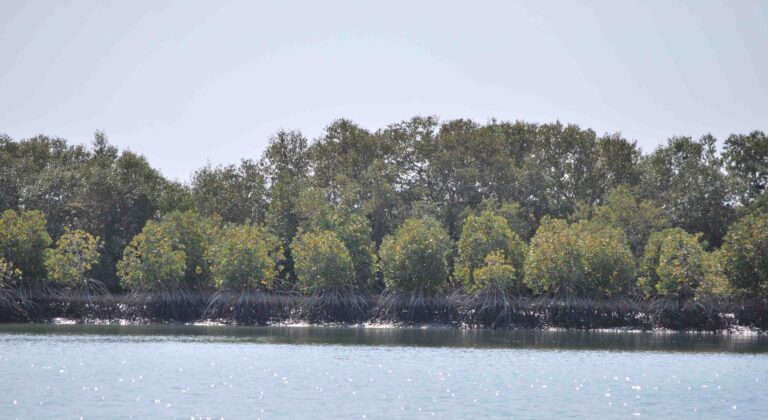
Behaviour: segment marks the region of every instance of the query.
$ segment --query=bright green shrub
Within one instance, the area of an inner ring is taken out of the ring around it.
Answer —
[[[512,231],[518,235],[525,243],[532,237],[536,230],[537,222],[535,215],[531,210],[523,207],[518,202],[500,201],[496,199],[488,198],[490,199],[484,199],[475,211],[475,215],[486,211],[490,211],[499,216],[504,218]]]
[[[483,266],[477,269],[474,274],[474,282],[475,290],[508,290],[516,285],[517,271],[513,265],[508,263],[508,260],[502,251],[493,251],[486,256]]]
[[[158,221],[148,221],[141,233],[138,234],[124,252],[123,260],[118,265],[118,275],[123,281],[124,286],[135,288],[177,287],[191,289],[205,288],[210,285],[210,272],[206,258],[208,248],[218,234],[221,220],[217,217],[205,217],[190,211],[174,211],[164,216]],[[180,268],[177,259],[183,256],[182,277],[177,279],[176,272]],[[163,261],[169,262],[167,267],[162,267]],[[130,270],[140,270],[134,274]]]
[[[350,290],[355,288],[354,272],[351,258],[347,249],[334,232],[321,230],[317,231],[306,232],[299,234],[292,244],[292,248],[299,288],[305,292]]]
[[[160,221],[161,228],[167,231],[174,242],[175,246],[183,248],[185,255],[185,263],[184,286],[192,289],[210,286],[210,272],[206,258],[207,249],[218,234],[221,223],[219,216],[209,217],[190,211],[174,211],[163,216]]]
[[[99,261],[102,244],[101,239],[81,230],[66,230],[64,234],[57,240],[54,248],[47,249],[45,253],[45,264],[49,279],[65,285],[72,286],[82,285],[87,280],[86,276],[93,267]]]
[[[647,296],[656,295],[668,296],[672,295],[689,294],[698,287],[704,280],[706,273],[707,254],[700,242],[700,235],[692,235],[679,228],[670,228],[652,234],[647,244],[641,266],[638,286]]]
[[[634,256],[639,261],[642,257],[646,245],[652,233],[662,230],[669,225],[661,209],[657,207],[648,201],[639,201],[628,187],[620,186],[610,192],[607,196],[603,205],[595,207],[592,213],[592,220],[597,223],[611,225],[623,230],[626,236]]]
[[[117,273],[121,280],[120,285],[126,289],[139,290],[170,290],[184,287],[184,275],[186,268],[186,255],[183,247],[166,227],[155,221],[148,221],[142,231],[132,239],[131,243],[125,248],[122,259],[117,263]]]
[[[303,203],[306,207],[312,206],[310,218],[307,224],[307,230],[325,230],[334,232],[348,250],[354,269],[356,286],[361,288],[368,287],[373,282],[375,271],[375,244],[371,238],[371,229],[368,219],[364,216],[348,208],[330,206],[316,201],[309,203]]]
[[[31,280],[39,280],[45,277],[45,269],[44,256],[45,250],[51,243],[51,239],[46,230],[46,220],[44,214],[38,211],[23,211],[19,213],[12,210],[6,210],[0,216],[0,257],[20,271],[23,278]]]
[[[276,263],[271,253],[277,249],[277,238],[259,226],[253,225],[241,225],[229,224],[224,227],[208,249],[208,259],[213,280],[216,287],[226,289],[247,288],[271,289],[276,275]]]
[[[517,274],[522,274],[522,270],[525,256],[525,245],[518,235],[512,231],[504,218],[489,211],[485,211],[477,216],[471,215],[467,217],[458,244],[458,255],[454,274],[465,286],[468,290],[473,291],[481,289],[475,277],[475,272],[483,266],[487,257],[492,253],[499,253],[503,259],[503,264],[511,266],[514,274],[506,283],[510,286],[514,286],[515,282],[519,280]]]
[[[733,288],[749,291],[757,295],[768,296],[768,213],[756,212],[741,219],[731,225],[728,230],[722,248],[722,262],[724,272]]]
[[[381,267],[387,288],[396,291],[434,290],[447,282],[448,272],[448,257],[451,251],[451,241],[444,229],[435,219],[429,218],[421,219],[407,219],[392,235],[385,237],[380,249]]]
[[[723,257],[721,249],[706,254],[704,259],[705,273],[704,277],[699,287],[698,291],[710,297],[718,297],[723,298],[732,295],[733,289],[724,273],[723,266]]]
[[[536,293],[548,292],[556,295],[595,296],[609,295],[627,289],[633,276],[634,264],[632,254],[621,230],[617,228],[588,221],[583,221],[569,225],[566,221],[545,217],[530,243],[525,264],[525,283]]]

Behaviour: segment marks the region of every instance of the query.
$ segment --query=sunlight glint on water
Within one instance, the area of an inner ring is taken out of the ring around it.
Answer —
[[[0,417],[39,418],[62,417],[222,417],[226,418],[325,417],[361,418],[422,417],[543,417],[563,416],[598,417],[656,416],[697,418],[706,417],[761,417],[768,399],[768,357],[764,337],[741,338],[747,346],[708,343],[714,336],[667,335],[675,346],[655,345],[663,351],[637,351],[641,346],[605,341],[594,335],[595,348],[585,347],[585,336],[567,332],[549,335],[533,332],[489,332],[473,335],[474,341],[450,341],[458,332],[438,330],[401,330],[404,347],[398,345],[397,332],[388,331],[385,343],[356,329],[330,328],[230,328],[203,330],[192,327],[123,327],[118,331],[95,327],[61,327],[0,326]],[[698,341],[701,346],[685,348],[684,341]]]

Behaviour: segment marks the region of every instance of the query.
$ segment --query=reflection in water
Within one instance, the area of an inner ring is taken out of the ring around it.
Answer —
[[[248,327],[184,325],[61,325],[39,324],[0,324],[0,334],[41,334],[109,336],[134,336],[145,341],[162,340],[166,338],[201,341],[226,342],[245,342],[285,344],[343,345],[405,346],[442,347],[561,349],[584,350],[714,352],[768,353],[768,338],[767,334],[747,333],[703,333],[549,330],[502,330],[438,328],[381,328],[359,327],[295,326]]]

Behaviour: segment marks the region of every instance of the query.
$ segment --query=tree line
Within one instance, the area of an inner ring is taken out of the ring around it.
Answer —
[[[185,183],[166,179],[139,154],[115,148],[99,131],[90,147],[68,144],[66,140],[41,136],[18,141],[0,135],[0,280],[33,288],[52,284],[70,288],[95,280],[112,290],[225,289],[298,290],[307,294],[326,290],[372,292],[429,292],[460,288],[469,293],[501,292],[513,294],[602,297],[618,294],[641,296],[768,296],[768,137],[761,131],[728,136],[718,154],[715,137],[673,137],[647,155],[620,134],[599,135],[574,125],[492,121],[482,125],[470,120],[440,121],[433,117],[418,117],[371,132],[345,119],[334,121],[312,143],[298,131],[276,132],[260,159],[245,159],[236,165],[202,167]]]

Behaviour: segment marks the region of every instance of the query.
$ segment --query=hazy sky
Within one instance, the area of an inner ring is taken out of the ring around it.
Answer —
[[[712,133],[722,139],[732,132],[768,130],[768,1],[594,1],[460,2],[391,1],[371,2],[141,1],[53,1],[3,0],[0,4],[0,131],[18,140],[41,133],[89,144],[95,130],[105,130],[112,143],[144,154],[164,175],[183,180],[204,163],[235,163],[242,157],[258,158],[270,135],[282,128],[302,130],[311,140],[331,121],[345,116],[372,130],[417,115],[436,115],[443,119],[466,117],[485,123],[489,118],[549,122],[558,119],[594,129],[597,133],[620,132],[649,151],[670,136]]]

